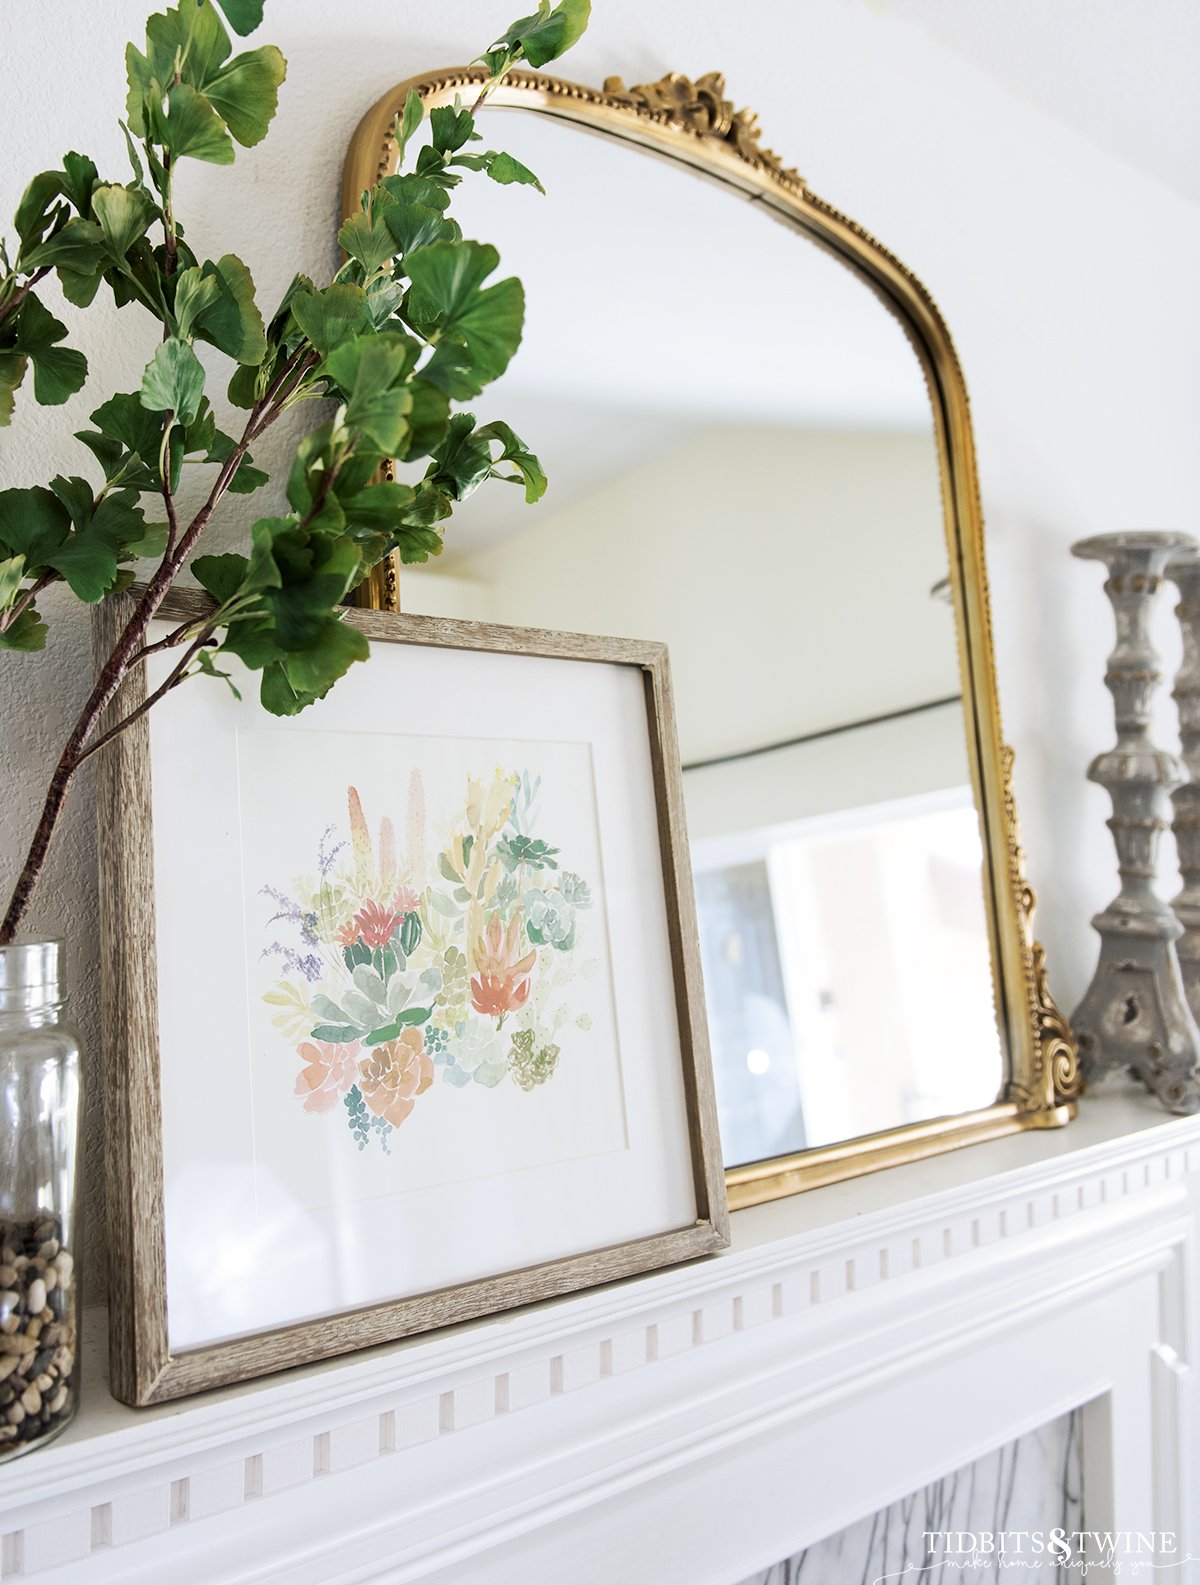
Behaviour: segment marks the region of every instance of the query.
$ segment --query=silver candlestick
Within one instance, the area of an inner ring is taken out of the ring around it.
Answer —
[[[1148,732],[1152,699],[1161,679],[1147,623],[1169,559],[1197,546],[1187,535],[1148,531],[1094,536],[1072,546],[1074,555],[1104,562],[1110,574],[1104,586],[1116,618],[1117,644],[1109,658],[1105,680],[1114,700],[1117,740],[1115,747],[1094,759],[1086,774],[1109,791],[1113,812],[1108,824],[1116,845],[1121,886],[1115,899],[1091,921],[1101,937],[1100,959],[1093,979],[1073,1018],[1084,1078],[1090,1082],[1111,1069],[1131,1068],[1172,1112],[1199,1110],[1200,1033],[1185,996],[1175,944],[1184,929],[1154,890],[1156,850],[1164,824],[1165,794],[1185,781],[1188,773],[1180,760],[1152,745]]]
[[[1200,1020],[1200,554],[1193,548],[1170,559],[1165,574],[1178,587],[1181,598],[1177,610],[1183,642],[1183,656],[1172,693],[1178,708],[1182,755],[1189,779],[1173,791],[1174,819],[1173,824],[1183,885],[1172,905],[1183,932],[1176,948],[1186,995],[1194,1017]]]

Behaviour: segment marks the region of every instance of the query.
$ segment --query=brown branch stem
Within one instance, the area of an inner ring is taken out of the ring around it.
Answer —
[[[320,357],[314,348],[306,350],[302,346],[288,358],[260,404],[253,409],[246,433],[252,444],[276,420],[284,405]],[[259,420],[257,416],[260,411],[266,415]]]
[[[28,589],[24,591],[8,610],[0,615],[0,634],[13,626],[26,609],[34,603],[38,594],[51,584],[57,580],[57,574],[51,571],[42,574]]]
[[[145,589],[102,670],[72,730],[51,779],[35,832],[0,929],[0,947],[11,943],[23,919],[46,860],[49,846],[75,773],[92,752],[118,735],[183,678],[187,665],[208,636],[204,629],[164,684],[146,702],[96,740],[90,741],[102,716],[131,669],[148,654],[183,641],[179,631],[153,646],[144,646],[145,633],[164,598],[203,533],[250,446],[279,417],[284,405],[320,357],[314,348],[303,345],[286,359],[270,388],[252,408],[240,439],[223,463],[206,501],[180,536],[168,474],[164,474],[162,492],[168,515],[169,537],[163,559]],[[169,225],[167,241],[170,253],[172,241]],[[324,487],[331,488],[336,469]]]
[[[142,662],[151,655],[178,647],[194,629],[194,622],[188,622],[182,624],[162,639],[142,647],[131,657],[131,667]]]
[[[175,687],[185,679],[186,669],[195,655],[210,639],[214,630],[212,623],[207,623],[176,666],[160,686],[145,698],[142,703],[121,720],[82,750],[76,762],[76,768],[84,763],[89,757],[123,732]]]
[[[176,226],[173,209],[172,156],[170,150],[164,149],[162,162],[164,178],[163,185],[163,223],[165,248],[164,273],[169,277],[173,275],[176,267],[178,246]],[[171,333],[168,325],[165,329],[166,336]],[[180,82],[177,72],[176,83]]]
[[[88,735],[124,679],[127,667],[124,651],[133,623],[132,619],[96,682],[65,745],[51,779],[37,827],[0,930],[0,946],[11,944],[28,906],[45,861],[51,839],[79,762],[80,753]]]
[[[9,298],[0,304],[0,325],[17,311],[34,286],[44,278],[50,271],[50,266],[44,266],[33,274],[24,284],[16,289]]]
[[[166,510],[168,525],[168,535],[164,552],[164,556],[170,556],[178,540],[179,526],[170,477],[170,456],[168,439],[167,446],[166,467],[163,471],[161,491]]]
[[[278,415],[280,407],[270,391],[253,410],[240,440],[222,465],[205,503],[151,578],[95,683],[68,738],[52,776],[34,835],[0,929],[0,946],[11,944],[23,919],[44,866],[49,846],[74,776],[85,757],[92,734],[138,656],[148,626],[212,516],[251,443]],[[117,727],[123,731],[131,717]]]

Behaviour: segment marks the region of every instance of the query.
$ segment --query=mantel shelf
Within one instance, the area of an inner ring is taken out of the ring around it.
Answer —
[[[143,1556],[150,1572],[206,1534],[214,1538],[248,1513],[261,1529],[271,1508],[285,1526],[304,1497],[353,1470],[356,1491],[403,1465],[433,1479],[448,1440],[455,1444],[454,1477],[469,1486],[477,1475],[470,1449],[488,1449],[486,1466],[538,1456],[543,1481],[557,1439],[676,1414],[688,1396],[706,1433],[733,1404],[713,1396],[741,1386],[740,1412],[750,1403],[759,1372],[826,1358],[808,1390],[833,1391],[842,1350],[858,1337],[858,1375],[887,1368],[883,1334],[925,1316],[944,1317],[949,1352],[987,1336],[996,1316],[1024,1313],[1016,1274],[1040,1259],[1053,1277],[1033,1295],[1041,1309],[1092,1291],[1099,1279],[1086,1257],[1108,1241],[1125,1262],[1162,1260],[1161,1239],[1177,1228],[1186,1175],[1200,1171],[1200,1119],[1170,1119],[1143,1095],[1123,1090],[1087,1100],[1079,1120],[1064,1130],[1022,1134],[735,1213],[731,1249],[704,1261],[181,1402],[136,1411],[112,1401],[103,1386],[104,1317],[91,1315],[85,1346],[85,1396],[76,1424],[57,1443],[0,1471],[0,1577],[74,1581],[137,1580]],[[410,1515],[405,1544],[417,1545],[428,1521],[427,1551],[439,1538],[432,1490]],[[242,1579],[211,1560],[175,1582]],[[312,1580],[359,1578],[331,1570]],[[395,1577],[441,1579],[434,1570]]]

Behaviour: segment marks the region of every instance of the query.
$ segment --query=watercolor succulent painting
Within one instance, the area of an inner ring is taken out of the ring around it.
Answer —
[[[498,767],[483,777],[468,776],[461,808],[430,844],[422,774],[411,772],[401,853],[392,816],[381,814],[374,840],[359,790],[349,786],[345,827],[331,822],[318,838],[315,873],[261,889],[273,908],[263,958],[277,962],[282,977],[263,995],[281,1042],[294,1051],[293,1092],[304,1112],[341,1119],[361,1151],[376,1143],[390,1155],[396,1130],[409,1123],[437,1079],[452,1087],[512,1085],[525,1094],[551,1082],[559,1066],[563,1028],[587,1034],[591,1019],[571,1007],[571,985],[595,974],[597,963],[582,952],[594,899],[588,881],[567,867],[567,856],[538,830],[541,777]]]

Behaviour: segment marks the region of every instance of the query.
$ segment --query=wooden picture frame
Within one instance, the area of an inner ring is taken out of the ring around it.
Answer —
[[[155,856],[154,732],[165,731],[173,701],[192,694],[209,713],[240,708],[216,702],[219,682],[201,679],[156,706],[106,746],[97,758],[110,1268],[112,1391],[127,1403],[151,1404],[355,1350],[708,1254],[728,1243],[728,1214],[716,1118],[667,654],[663,645],[489,626],[371,611],[351,611],[344,616],[388,659],[379,676],[400,659],[410,668],[449,665],[444,656],[505,657],[506,676],[532,677],[533,663],[567,661],[588,668],[613,668],[613,686],[631,695],[625,679],[630,668],[640,676],[647,728],[643,751],[653,789],[652,829],[661,858],[661,898],[672,989],[657,989],[678,1032],[681,1108],[679,1157],[696,1214],[676,1225],[443,1286],[229,1336],[177,1344],[168,1312],[168,1269],[181,1250],[170,1247],[164,1206],[164,1103],[182,1070],[184,1053],[163,1048],[158,949],[170,879]],[[106,602],[96,615],[97,644],[104,653],[138,596],[132,591]],[[177,626],[211,609],[206,595],[176,591],[165,599],[158,618]],[[110,709],[110,723],[123,718],[146,698],[145,666],[139,668]],[[349,678],[314,710],[335,711]],[[374,652],[369,665],[352,668],[367,686],[378,663]],[[602,685],[595,670],[577,674],[580,689]],[[621,1022],[617,970],[613,974],[614,1031]],[[637,1053],[663,1064],[673,1055],[660,1049]],[[403,736],[405,711],[399,708],[391,736]],[[296,727],[264,716],[281,733]],[[207,842],[200,815],[196,843]]]

